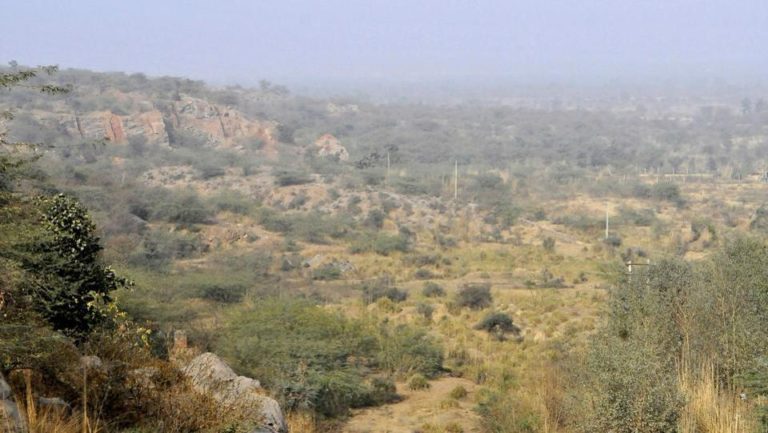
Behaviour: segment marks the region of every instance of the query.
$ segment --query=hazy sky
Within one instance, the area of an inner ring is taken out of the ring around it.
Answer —
[[[0,0],[0,16],[3,28],[0,38],[0,61],[16,60],[23,64],[57,64],[61,66],[187,76],[217,82],[255,83],[260,78],[282,81],[344,79],[403,80],[464,77],[479,78],[490,77],[560,79],[703,75],[708,76],[758,75],[768,73],[768,0],[496,0],[490,1],[412,0],[275,0],[271,1],[249,0]]]

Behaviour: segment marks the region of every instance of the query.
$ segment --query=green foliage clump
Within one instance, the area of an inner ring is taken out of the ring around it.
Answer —
[[[280,170],[273,173],[275,180],[275,184],[279,186],[289,186],[306,184],[311,183],[314,181],[313,177],[307,173],[303,172],[295,171],[284,170]]]
[[[340,268],[336,265],[332,263],[327,263],[316,269],[312,273],[312,279],[317,280],[329,281],[334,280],[339,280],[342,276],[342,272]]]
[[[434,311],[434,307],[430,304],[423,303],[419,303],[416,307],[416,312],[420,315],[427,321],[431,321]]]
[[[433,278],[435,276],[433,272],[428,269],[420,268],[421,269],[417,269],[414,273],[414,277],[417,279],[423,279],[421,280]]]
[[[350,219],[342,216],[332,216],[317,212],[280,212],[267,208],[259,209],[258,222],[268,230],[281,233],[293,239],[298,239],[317,244],[324,244],[329,242],[329,238],[334,239],[344,238],[355,225]]]
[[[325,416],[343,416],[351,408],[383,403],[395,399],[393,383],[385,379],[365,380],[370,367],[384,373],[419,372],[430,375],[442,367],[442,349],[422,331],[409,327],[393,329],[385,326],[371,327],[365,322],[350,319],[302,300],[267,298],[255,305],[238,309],[230,315],[215,348],[230,360],[236,369],[261,380],[271,389],[276,392],[284,410],[313,410]]]
[[[422,289],[422,295],[426,297],[442,297],[446,294],[444,289],[439,284],[432,282],[427,282]]]
[[[119,277],[109,268],[102,264],[99,255],[101,248],[95,235],[95,227],[86,210],[76,199],[61,195],[41,199],[40,204],[42,232],[34,242],[26,246],[21,265],[28,274],[27,290],[32,300],[32,305],[53,328],[74,335],[84,335],[106,319],[105,307],[111,300],[110,292],[128,284],[127,280]]]
[[[151,218],[158,219],[184,226],[206,223],[211,218],[212,214],[210,208],[201,200],[197,194],[191,191],[164,193],[164,197],[159,197],[158,194],[150,198],[151,202]]]
[[[362,288],[362,294],[363,300],[367,303],[372,303],[382,298],[386,298],[394,302],[401,302],[407,299],[408,293],[405,291],[389,285],[389,281],[386,279],[379,279],[372,282],[366,283]]]
[[[405,376],[415,373],[419,373],[429,377],[433,377],[442,371],[443,359],[443,351],[439,344],[424,329],[402,325],[391,328],[381,328],[378,334],[379,348],[376,359],[379,366],[384,370],[400,376]]]
[[[410,237],[404,234],[391,235],[386,233],[378,233],[374,235],[365,234],[356,239],[350,248],[350,251],[355,254],[372,251],[380,255],[387,256],[395,252],[408,252],[411,247]]]
[[[254,200],[237,191],[231,190],[224,190],[210,197],[208,201],[215,210],[219,212],[225,211],[243,215],[247,215],[251,213],[256,203]]]
[[[457,385],[457,386],[453,388],[449,394],[450,398],[458,400],[465,398],[468,394],[468,393],[467,389],[463,386],[461,385]]]
[[[643,198],[650,198],[662,201],[670,201],[678,207],[683,207],[686,202],[680,191],[679,185],[669,182],[660,182],[651,186],[640,184],[636,185],[633,192],[636,197]]]
[[[127,263],[133,266],[142,267],[154,270],[163,270],[175,260],[190,258],[195,256],[204,251],[205,248],[201,242],[197,234],[180,231],[171,232],[164,230],[154,230],[145,234],[136,248],[132,251],[127,259]]]
[[[241,302],[246,293],[246,286],[236,284],[232,285],[206,284],[199,288],[201,298],[215,302],[225,304],[231,304]]]
[[[492,302],[492,296],[490,291],[491,287],[489,283],[469,283],[460,288],[456,297],[456,303],[458,307],[466,307],[471,309],[480,310],[491,306]]]
[[[512,319],[507,313],[495,312],[487,315],[475,326],[475,329],[483,330],[495,336],[500,341],[504,341],[506,333],[510,332],[516,335],[520,334],[520,328],[514,324]]]
[[[420,374],[415,374],[409,378],[408,383],[408,388],[411,390],[425,390],[430,388],[431,386],[429,382],[426,377]]]

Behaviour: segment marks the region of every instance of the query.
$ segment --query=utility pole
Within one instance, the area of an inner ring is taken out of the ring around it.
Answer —
[[[388,185],[390,174],[390,164],[391,166],[390,157],[390,152],[391,151],[387,150],[387,165],[386,174],[385,185]]]
[[[607,240],[609,236],[609,213],[608,202],[606,202],[605,222],[605,239]]]
[[[457,199],[458,191],[458,162],[459,161],[455,160],[454,175],[454,201],[458,200]]]

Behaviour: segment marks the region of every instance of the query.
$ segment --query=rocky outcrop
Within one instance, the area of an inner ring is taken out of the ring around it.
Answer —
[[[314,144],[317,149],[318,156],[325,157],[330,157],[338,159],[340,161],[347,161],[349,158],[349,154],[347,150],[336,137],[330,134],[325,134],[316,140]]]
[[[238,376],[223,360],[213,353],[203,353],[192,360],[182,371],[189,379],[195,390],[212,398],[224,406],[233,408],[246,414],[248,420],[256,423],[256,428],[248,433],[287,433],[288,429],[279,404],[273,399],[265,395],[263,389],[257,380],[242,376]]]
[[[61,115],[54,119],[69,136],[89,141],[106,140],[113,143],[122,144],[128,143],[131,138],[136,138],[153,145],[168,145],[169,139],[165,127],[162,113],[157,110],[150,110],[144,112],[123,116],[107,111],[102,111]]]
[[[277,122],[245,118],[243,114],[234,108],[211,103],[203,99],[183,96],[179,100],[158,109],[147,100],[137,104],[142,110],[132,113],[120,114],[110,111],[73,112],[53,114],[49,112],[36,112],[35,116],[70,136],[89,141],[107,140],[112,143],[125,144],[135,140],[151,145],[181,144],[182,139],[192,137],[202,142],[213,146],[237,149],[245,145],[259,145],[266,157],[277,157]]]
[[[267,156],[276,157],[277,131],[275,122],[246,119],[240,112],[232,108],[210,103],[206,100],[185,96],[171,105],[166,121],[169,126],[178,131],[184,131],[201,137],[217,145],[227,147],[235,147],[242,144],[242,138],[249,138],[261,141],[263,151]]]

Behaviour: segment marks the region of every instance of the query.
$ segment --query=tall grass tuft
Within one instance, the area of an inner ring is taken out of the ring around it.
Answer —
[[[749,433],[757,431],[754,420],[751,415],[749,405],[746,401],[742,401],[736,393],[722,388],[717,378],[715,367],[711,361],[706,361],[696,368],[692,367],[689,362],[683,361],[678,369],[678,386],[686,399],[686,403],[682,410],[678,424],[680,433]]]

